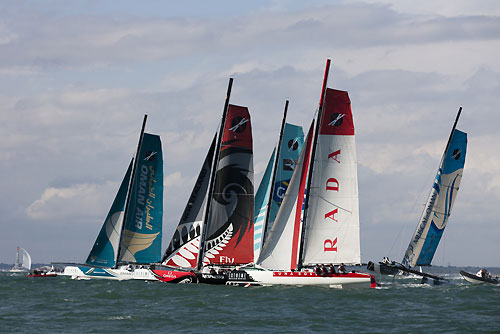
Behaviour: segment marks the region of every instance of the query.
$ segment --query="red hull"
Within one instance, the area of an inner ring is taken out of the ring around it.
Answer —
[[[27,275],[27,277],[55,277],[58,275],[56,274],[31,274]]]
[[[174,283],[189,283],[197,281],[196,276],[193,272],[189,271],[185,271],[169,269],[151,269],[152,273],[154,274],[157,279],[163,282]]]

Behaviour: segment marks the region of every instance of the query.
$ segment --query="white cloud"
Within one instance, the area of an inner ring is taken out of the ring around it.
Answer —
[[[112,197],[106,199],[106,195],[112,193],[112,189],[116,189],[118,185],[109,182],[102,185],[90,184],[78,184],[67,187],[50,187],[45,189],[39,199],[36,200],[26,208],[26,213],[28,217],[34,220],[49,220],[53,222],[58,221],[66,221],[74,219],[80,219],[82,216],[87,217],[97,217],[102,216],[103,221],[105,217],[105,213],[103,216],[103,208],[112,203]]]

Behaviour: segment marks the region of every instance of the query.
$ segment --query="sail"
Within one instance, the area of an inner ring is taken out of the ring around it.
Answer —
[[[163,167],[161,141],[159,136],[146,133],[144,134],[138,157],[137,165],[133,182],[130,187],[130,201],[126,216],[121,238],[119,262],[152,263],[160,262],[161,258],[162,219],[163,209]]]
[[[24,248],[20,247],[19,246],[19,250],[22,255],[21,254],[20,259],[22,259],[22,262],[21,267],[26,269],[29,271],[31,268],[31,258],[29,254]]]
[[[122,227],[123,218],[128,187],[132,169],[133,161],[131,161],[110,209],[103,225],[89,254],[85,263],[93,266],[112,267],[116,264],[116,260],[120,235]]]
[[[303,264],[307,265],[327,263],[360,263],[360,241],[357,168],[353,119],[351,109],[350,100],[347,92],[327,88],[325,97],[313,166],[309,203],[305,224],[305,228],[303,256]]]
[[[257,263],[261,266],[268,269],[283,270],[295,269],[298,261],[298,251],[301,227],[302,210],[309,163],[309,158],[311,149],[313,124],[312,123],[306,139],[306,143],[303,147],[296,165],[287,190],[284,196],[279,210],[270,232],[263,246]]]
[[[288,123],[286,123],[284,129],[282,141],[280,147],[279,159],[276,174],[270,214],[266,233],[268,233],[272,227],[280,206],[282,202],[292,176],[302,148],[304,143],[304,135],[302,127]]]
[[[273,163],[275,158],[275,148],[272,153],[259,186],[255,196],[254,228],[254,260],[258,259],[259,253],[260,255],[261,244],[264,232],[266,213],[267,215],[268,201],[271,187]]]
[[[279,146],[280,152],[275,173],[273,192],[271,200],[270,211],[268,215],[267,227],[263,232],[269,201],[270,183],[272,179],[271,171],[274,158],[274,150],[256,195],[255,212],[255,225],[254,254],[255,260],[259,257],[262,242],[269,233],[271,229],[287,189],[304,142],[304,134],[301,126],[285,123],[281,142]],[[261,188],[265,189],[265,193]]]
[[[462,177],[465,161],[467,142],[467,133],[454,129],[451,138],[438,170],[437,174],[419,223],[411,239],[408,247],[403,259],[402,264],[408,267],[430,265],[451,212],[453,204],[457,194]]]
[[[215,148],[216,140],[215,136],[210,147],[195,184],[175,232],[163,256],[162,263],[166,265],[190,268],[195,268],[197,264],[197,259],[199,246],[201,227],[203,216],[203,209],[205,204],[210,175]]]
[[[203,264],[245,264],[253,261],[254,198],[252,133],[251,128],[250,116],[247,107],[229,105],[222,135],[222,145],[220,150],[213,192],[210,213],[206,226],[206,232]]]

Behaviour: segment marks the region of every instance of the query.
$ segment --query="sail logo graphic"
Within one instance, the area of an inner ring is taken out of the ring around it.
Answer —
[[[232,121],[232,127],[228,130],[234,132],[239,133],[243,132],[246,128],[246,124],[249,120],[249,119],[241,117],[234,117]]]
[[[286,171],[294,171],[296,162],[292,159],[283,159],[283,170]]]
[[[154,161],[155,159],[155,155],[156,157],[157,152],[148,151],[147,153],[146,151],[146,157],[145,155],[144,161]]]
[[[452,154],[453,159],[458,160],[460,158],[461,154],[461,150],[459,149],[455,149]]]
[[[282,180],[284,181],[279,181],[275,183],[275,188],[274,192],[273,199],[276,203],[281,204],[283,200],[290,181],[291,180]]]
[[[299,145],[298,143],[298,139],[296,138],[289,140],[287,144],[289,149],[288,151],[291,152],[291,151],[295,151],[297,150]]]
[[[334,113],[333,113],[330,118],[330,122],[327,124],[330,126],[341,126],[343,122],[343,118],[345,115],[346,114]]]

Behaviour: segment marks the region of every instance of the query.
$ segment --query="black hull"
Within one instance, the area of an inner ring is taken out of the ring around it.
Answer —
[[[367,269],[375,272],[382,275],[404,275],[413,274],[422,277],[422,283],[427,283],[428,279],[432,279],[435,285],[448,281],[446,278],[408,268],[399,263],[394,262],[388,263],[380,262],[376,264],[370,261],[367,265]]]
[[[219,273],[207,273],[197,272],[195,273],[198,283],[206,284],[219,285],[247,286],[251,285],[261,285],[257,282],[253,284],[254,280],[246,271],[242,270],[226,270]]]
[[[400,274],[400,268],[401,266],[397,264],[388,264],[381,262],[377,264],[370,261],[369,261],[367,265],[367,269],[376,273],[383,275],[395,275]]]

